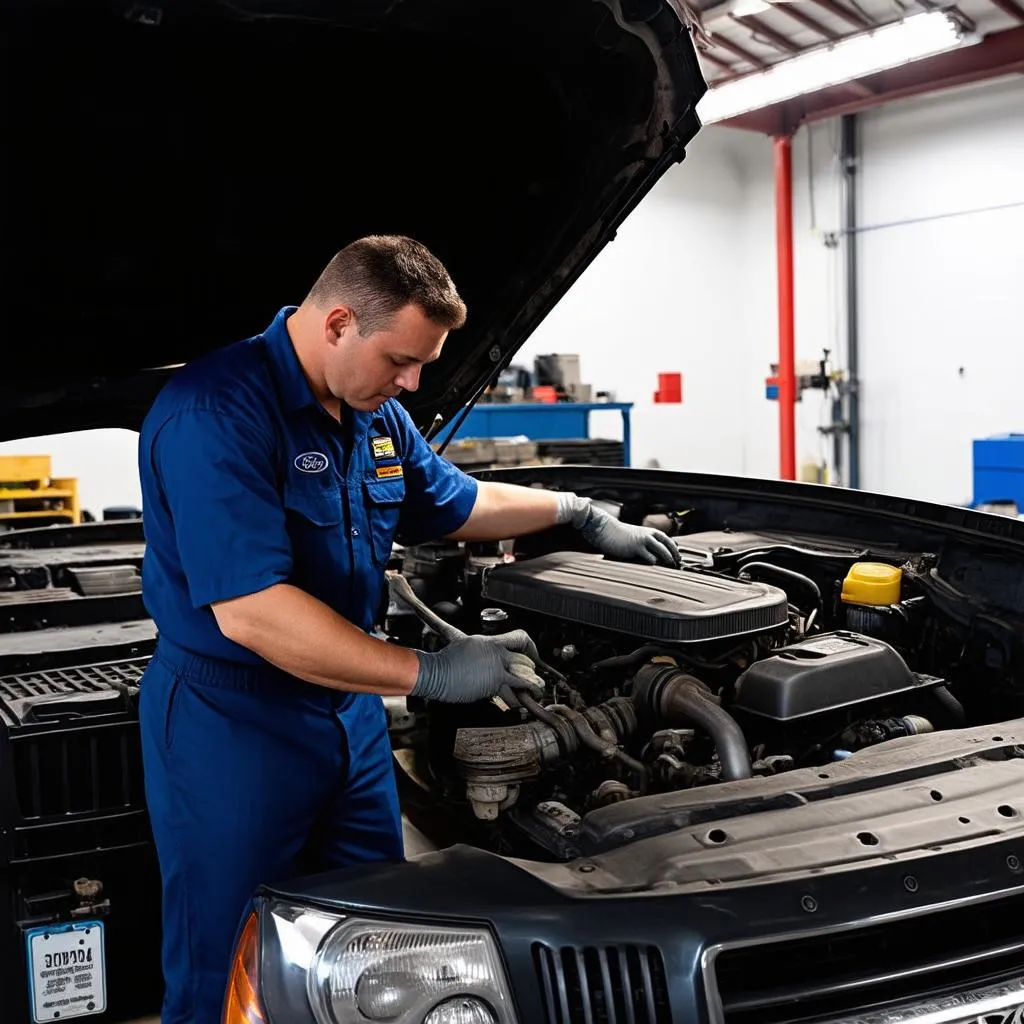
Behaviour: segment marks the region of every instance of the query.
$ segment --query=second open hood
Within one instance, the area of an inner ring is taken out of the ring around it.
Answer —
[[[507,362],[698,130],[694,106],[705,90],[686,21],[674,0],[169,0],[159,5],[81,1],[75,4],[24,0],[3,5],[8,102],[2,120],[9,170],[3,199],[4,319],[0,381],[0,438],[100,426],[136,426],[164,374],[151,371],[262,330],[281,306],[300,301],[323,265],[343,244],[364,233],[403,232],[423,240],[446,262],[469,307],[469,319],[406,402],[420,427],[469,403]]]

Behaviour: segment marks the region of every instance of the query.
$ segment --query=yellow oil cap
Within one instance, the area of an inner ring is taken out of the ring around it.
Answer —
[[[874,606],[886,606],[898,603],[900,598],[902,570],[884,563],[861,562],[853,565],[844,581],[841,595],[843,602]]]

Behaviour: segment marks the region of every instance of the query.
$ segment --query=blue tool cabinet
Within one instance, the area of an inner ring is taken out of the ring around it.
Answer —
[[[1010,433],[973,441],[973,502],[975,506],[992,502],[1013,501],[1024,511],[1024,434]]]

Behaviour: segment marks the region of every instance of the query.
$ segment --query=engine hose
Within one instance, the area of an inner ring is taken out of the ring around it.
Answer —
[[[954,719],[957,725],[964,725],[966,720],[965,711],[962,704],[944,684],[934,687],[933,692],[937,700],[943,707]]]
[[[722,768],[722,778],[728,781],[752,778],[752,766],[746,740],[737,722],[717,704],[705,684],[674,667],[656,663],[642,667],[634,678],[632,696],[639,713],[673,722],[693,722],[708,732],[713,739]]]
[[[681,650],[653,644],[647,644],[627,654],[614,656],[596,662],[591,666],[593,670],[602,671],[614,669],[626,669],[657,656],[671,657],[694,664],[699,667],[711,670],[726,668],[734,657],[750,645],[745,643],[733,649],[723,657],[713,660],[703,659]]]
[[[743,563],[738,575],[738,579],[752,578],[752,571],[762,573],[766,575],[775,575],[779,578],[800,584],[813,595],[819,613],[823,608],[822,596],[819,586],[810,578],[804,574],[763,561],[752,561]]]
[[[639,774],[641,778],[645,777],[646,770],[644,765],[619,749],[616,745],[601,738],[584,715],[563,705],[555,705],[551,710],[565,718],[571,723],[581,743],[601,756],[617,760],[631,770]]]
[[[517,695],[523,706],[537,719],[559,732],[563,721],[571,726],[580,742],[589,749],[605,757],[617,760],[631,770],[639,773],[642,779],[646,777],[646,769],[642,764],[620,750],[614,745],[603,740],[593,729],[589,722],[578,712],[563,705],[556,705],[557,711],[542,706],[531,696],[524,692]]]

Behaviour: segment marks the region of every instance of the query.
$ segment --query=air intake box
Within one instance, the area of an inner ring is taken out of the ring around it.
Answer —
[[[856,708],[912,691],[927,691],[939,680],[915,675],[896,651],[883,641],[851,632],[840,631],[820,635],[782,649],[752,665],[738,680],[735,698],[729,710],[777,722],[790,722],[835,711]]]
[[[786,593],[767,584],[744,582],[696,571],[613,562],[593,554],[577,552],[556,552],[532,559],[496,566],[485,574],[483,596],[489,601],[594,627],[625,633],[639,639],[665,643],[690,643],[723,639],[765,631],[784,625],[789,618]]]

